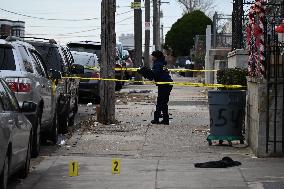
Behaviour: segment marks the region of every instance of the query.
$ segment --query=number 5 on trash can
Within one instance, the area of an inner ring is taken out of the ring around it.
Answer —
[[[112,174],[120,174],[120,160],[118,159],[113,159],[112,162]]]
[[[69,175],[70,177],[74,177],[79,176],[79,165],[78,161],[70,161],[69,164]]]

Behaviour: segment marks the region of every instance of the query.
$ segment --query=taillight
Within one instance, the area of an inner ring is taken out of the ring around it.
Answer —
[[[98,72],[92,72],[92,73],[91,77],[94,78],[100,78],[100,73]]]
[[[14,92],[30,92],[31,90],[31,80],[27,78],[6,78],[6,81],[10,89]]]
[[[9,82],[7,83],[9,87],[13,92],[17,92],[18,90],[18,83],[14,82]]]

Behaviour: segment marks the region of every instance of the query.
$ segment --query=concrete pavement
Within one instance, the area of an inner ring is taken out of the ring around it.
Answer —
[[[97,188],[106,189],[123,189],[127,188],[144,189],[162,189],[175,188],[179,189],[192,188],[196,189],[219,188],[229,189],[264,188],[270,189],[275,188],[280,189],[284,187],[283,177],[284,173],[283,167],[284,162],[276,159],[271,159],[253,160],[249,158],[241,158],[243,165],[239,167],[223,169],[200,169],[194,168],[193,164],[197,160],[182,159],[184,160],[171,160],[141,159],[121,158],[121,175],[112,175],[111,168],[111,162],[112,158],[107,157],[59,156],[57,157],[50,157],[41,163],[36,170],[32,172],[28,179],[16,187],[20,189],[52,189],[56,188],[65,189],[76,189],[80,188],[89,189]],[[68,177],[68,162],[72,160],[79,160],[80,168],[78,177]],[[201,157],[200,160],[205,160],[207,157]]]

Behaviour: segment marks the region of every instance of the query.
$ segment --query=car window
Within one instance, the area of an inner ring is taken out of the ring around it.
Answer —
[[[23,63],[26,71],[32,73],[34,72],[33,69],[31,61],[29,57],[28,51],[27,50],[24,46],[20,46],[19,49],[21,55],[23,59]]]
[[[12,109],[18,111],[20,110],[19,105],[14,93],[11,91],[7,84],[3,81],[1,81],[2,84],[6,92],[9,97],[12,107]]]
[[[51,69],[62,72],[64,72],[62,64],[63,61],[59,52],[57,51],[59,51],[57,47],[53,47],[44,45],[34,45],[36,49],[40,52],[41,56],[42,56],[45,63],[45,67],[47,68],[48,72],[49,73]]]
[[[101,61],[101,45],[99,44],[86,44],[74,43],[71,43],[67,44],[67,45],[71,51],[84,52],[92,53],[96,54],[99,62]]]
[[[33,51],[30,52],[34,60],[35,65],[34,63],[34,65],[37,72],[40,76],[45,77],[46,77],[46,75],[45,71],[43,67],[43,61],[42,63],[41,59],[37,53]]]
[[[11,48],[3,46],[0,46],[0,70],[16,70],[16,68],[14,56],[12,46]]]
[[[65,71],[66,71],[70,70],[71,62],[70,58],[67,52],[64,48],[60,49],[62,50],[62,52],[64,59],[64,63]]]
[[[4,111],[13,111],[17,110],[15,108],[15,106],[13,106],[12,102],[9,95],[3,85],[3,83],[1,80],[0,85],[0,92],[1,106],[2,106]]]

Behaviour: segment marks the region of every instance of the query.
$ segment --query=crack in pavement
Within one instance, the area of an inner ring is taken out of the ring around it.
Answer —
[[[159,166],[160,160],[158,160],[156,168],[155,182],[155,189],[157,189],[158,181],[158,176]]]

